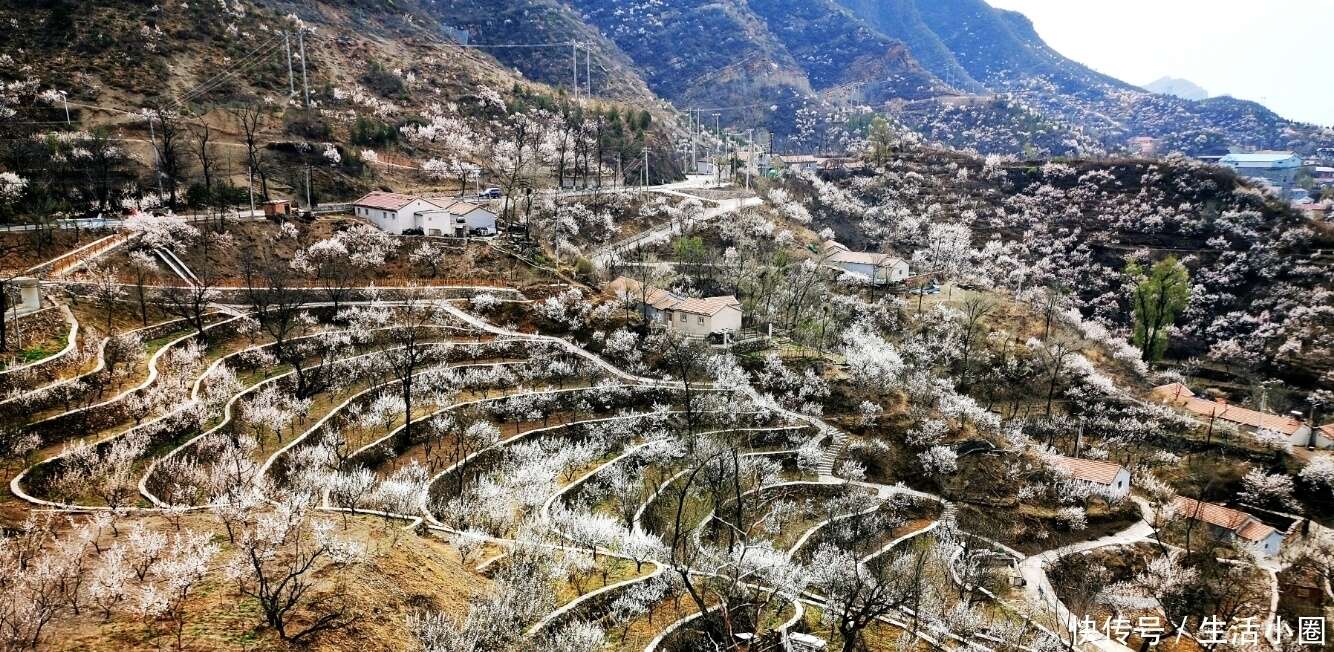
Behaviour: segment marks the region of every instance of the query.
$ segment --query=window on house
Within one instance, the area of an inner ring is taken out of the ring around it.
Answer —
[[[704,325],[705,321],[704,317],[699,315],[698,320],[698,325]]]
[[[683,312],[680,316],[680,321],[683,323],[687,322],[688,316],[684,313]]]

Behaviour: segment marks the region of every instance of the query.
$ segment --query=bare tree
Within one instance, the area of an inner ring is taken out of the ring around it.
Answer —
[[[199,282],[181,286],[174,285],[163,288],[161,295],[161,305],[164,311],[173,316],[186,320],[202,338],[206,338],[207,317],[216,298],[217,292],[209,276],[207,274],[200,276]]]
[[[1038,356],[1047,385],[1045,412],[1046,416],[1051,415],[1055,394],[1060,383],[1066,374],[1069,361],[1078,353],[1078,344],[1065,338],[1059,338],[1038,348]]]
[[[211,151],[211,144],[212,132],[208,124],[201,124],[198,128],[192,129],[193,140],[192,145],[192,152],[199,164],[207,195],[212,198],[213,171],[215,160]]]
[[[286,261],[274,258],[258,258],[246,249],[241,253],[242,271],[246,286],[247,298],[256,319],[267,334],[273,339],[272,350],[278,360],[291,368],[295,381],[294,394],[299,398],[310,397],[319,383],[313,382],[311,370],[305,366],[310,348],[293,341],[303,330],[302,310],[306,303],[305,293],[294,285],[295,272]]]
[[[113,320],[115,309],[124,295],[123,289],[115,272],[98,264],[94,263],[86,270],[90,280],[90,288],[94,301],[101,309],[105,315],[104,328],[104,336],[109,337],[114,335]]]
[[[960,386],[966,389],[969,381],[970,363],[970,358],[976,337],[982,329],[982,321],[995,310],[996,303],[982,294],[974,294],[963,300],[963,308],[961,319],[963,346],[960,358],[962,364]]]
[[[354,622],[339,590],[335,595],[320,601],[320,609],[309,617],[309,623],[294,630],[291,620],[295,608],[311,606],[311,591],[322,583],[326,566],[344,567],[358,562],[364,553],[357,544],[334,537],[332,528],[312,514],[309,497],[287,497],[279,502],[271,514],[264,514],[238,535],[237,550],[238,588],[241,594],[258,601],[266,623],[276,631],[283,640],[291,643],[304,641],[322,632],[345,627]]]
[[[261,196],[265,200],[269,200],[268,177],[268,171],[262,157],[258,141],[258,136],[264,125],[264,112],[259,104],[248,104],[228,110],[236,120],[241,130],[247,153],[247,164],[251,173],[260,179]]]
[[[178,190],[185,173],[184,143],[180,116],[174,111],[158,105],[146,110],[148,119],[156,124],[155,136],[152,143],[157,156],[157,173],[167,192],[168,205],[173,211],[178,205]]]
[[[130,272],[133,276],[133,283],[141,317],[141,324],[146,327],[148,323],[146,294],[145,290],[149,280],[157,276],[158,268],[156,262],[152,255],[142,250],[136,250],[129,254]]]

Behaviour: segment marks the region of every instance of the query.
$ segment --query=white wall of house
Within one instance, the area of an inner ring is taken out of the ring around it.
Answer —
[[[484,209],[478,208],[463,216],[467,234],[475,230],[481,230],[485,232],[485,235],[495,235],[497,231],[496,226],[497,216],[493,213]]]
[[[419,228],[428,236],[444,236],[449,237],[467,235],[474,229],[484,229],[487,235],[496,235],[496,215],[482,208],[477,208],[462,216],[457,216],[448,211],[422,200],[416,200],[397,212],[361,206],[354,207],[354,215],[368,219],[384,232],[401,235],[405,230]]]
[[[702,338],[712,334],[712,319],[708,316],[674,310],[664,311],[669,328],[689,336]]]
[[[846,262],[834,262],[836,266],[847,272],[859,275],[868,279],[876,278],[878,281],[895,283],[904,281],[910,274],[910,269],[907,263],[901,260],[894,263],[881,266],[873,265],[868,263]]]
[[[1284,536],[1282,533],[1275,531],[1270,536],[1263,540],[1256,542],[1250,542],[1252,551],[1258,558],[1265,559],[1276,556],[1281,552]]]
[[[1105,486],[1107,493],[1110,497],[1118,500],[1129,495],[1131,487],[1131,475],[1126,469],[1122,468],[1117,474],[1110,485]]]
[[[416,216],[425,235],[432,236],[454,236],[454,216],[446,210],[428,210],[420,213]]]
[[[726,331],[734,333],[741,331],[743,314],[739,308],[732,306],[727,306],[711,317],[710,324],[713,333],[720,333]]]
[[[1290,444],[1296,447],[1306,447],[1311,444],[1311,438],[1313,430],[1309,425],[1305,424],[1288,437]],[[1315,439],[1314,444],[1317,449],[1327,449],[1334,448],[1334,441],[1323,435],[1317,430],[1315,430]]]
[[[393,211],[363,206],[354,206],[354,215],[368,219],[379,228],[387,233],[400,234],[405,230],[417,227],[416,213],[424,211],[432,211],[439,210],[435,206],[418,198],[397,211]]]
[[[704,338],[724,331],[737,332],[741,329],[742,313],[738,308],[728,306],[711,316],[674,310],[667,310],[659,313],[659,320],[670,328],[692,337]]]

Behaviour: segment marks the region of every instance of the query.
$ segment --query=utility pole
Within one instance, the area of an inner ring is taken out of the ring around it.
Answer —
[[[644,188],[648,186],[649,178],[649,161],[647,144],[644,148],[643,184]]]
[[[250,217],[254,217],[255,213],[255,207],[253,187],[253,180],[254,178],[253,167],[248,166],[248,189],[250,212]]]
[[[294,74],[292,56],[292,51],[290,45],[290,33],[284,30],[284,40],[289,78],[289,98],[295,95],[294,80]]]
[[[696,148],[695,117],[696,112],[692,111],[688,113],[688,122],[690,133],[690,174],[695,174],[698,170],[696,154],[697,154]]]
[[[577,103],[579,96],[578,63],[578,49],[579,45],[577,41],[571,43],[572,47],[573,79],[573,98]]]
[[[754,130],[752,127],[748,132],[747,160],[746,163],[746,188],[748,191],[751,187],[751,181],[752,167],[755,165],[756,159],[754,148]]]
[[[310,105],[310,98],[307,73],[307,61],[306,50],[304,46],[304,29],[298,32],[302,74],[303,78],[304,102],[304,108],[309,109]]]
[[[591,100],[593,96],[592,89],[591,51],[591,46],[590,48],[585,48],[586,64],[585,68],[586,72],[586,79],[587,89],[586,98]]]
[[[717,141],[715,152],[715,161],[716,183],[721,184],[722,179],[723,147],[724,147],[721,135],[720,117],[720,113],[716,112],[714,114],[716,125],[716,130],[715,134]]]
[[[718,113],[714,113],[716,123],[718,126],[715,131],[715,142],[711,157],[715,168],[715,183],[720,185],[722,178],[721,172],[722,170],[722,143],[720,129],[720,118]]]
[[[306,166],[306,188],[307,210],[313,212],[311,185],[311,176],[309,163]]]
[[[71,124],[70,112],[69,111],[67,99],[67,95],[65,91],[60,91],[60,96],[61,96],[63,105],[66,118],[67,126]]]

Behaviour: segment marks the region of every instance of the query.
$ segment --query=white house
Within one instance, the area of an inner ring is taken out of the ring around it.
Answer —
[[[721,333],[735,333],[741,330],[743,315],[740,302],[733,296],[723,296],[703,298],[682,297],[671,292],[653,287],[644,288],[640,282],[624,277],[619,277],[607,285],[607,291],[623,301],[634,304],[644,304],[649,319],[654,323],[692,337],[702,338]]]
[[[496,214],[480,205],[461,200],[429,200],[440,208],[436,211],[423,212],[421,227],[425,235],[451,235],[457,237],[474,236],[488,236],[496,234]]]
[[[825,241],[823,248],[825,265],[844,271],[868,282],[873,281],[878,284],[902,282],[910,276],[910,267],[906,260],[889,254],[866,252],[852,252],[845,246],[835,241]]]
[[[353,202],[353,209],[356,216],[365,218],[387,233],[400,234],[409,229],[420,229],[424,235],[463,237],[473,235],[496,235],[496,215],[482,206],[461,200],[443,199],[426,199],[408,195],[375,191]]]
[[[813,172],[818,170],[822,159],[813,155],[786,155],[778,157],[778,162],[785,168],[797,172]]]
[[[1054,467],[1069,472],[1075,479],[1093,485],[1097,493],[1114,500],[1118,500],[1127,496],[1131,489],[1131,474],[1121,465],[1104,461],[1075,458],[1057,455],[1051,455],[1046,460]]]
[[[1271,526],[1264,524],[1252,515],[1216,504],[1207,503],[1184,497],[1177,497],[1171,506],[1171,513],[1178,518],[1196,520],[1209,526],[1211,533],[1224,539],[1234,541],[1248,549],[1258,558],[1268,558],[1279,555],[1285,535]]]

